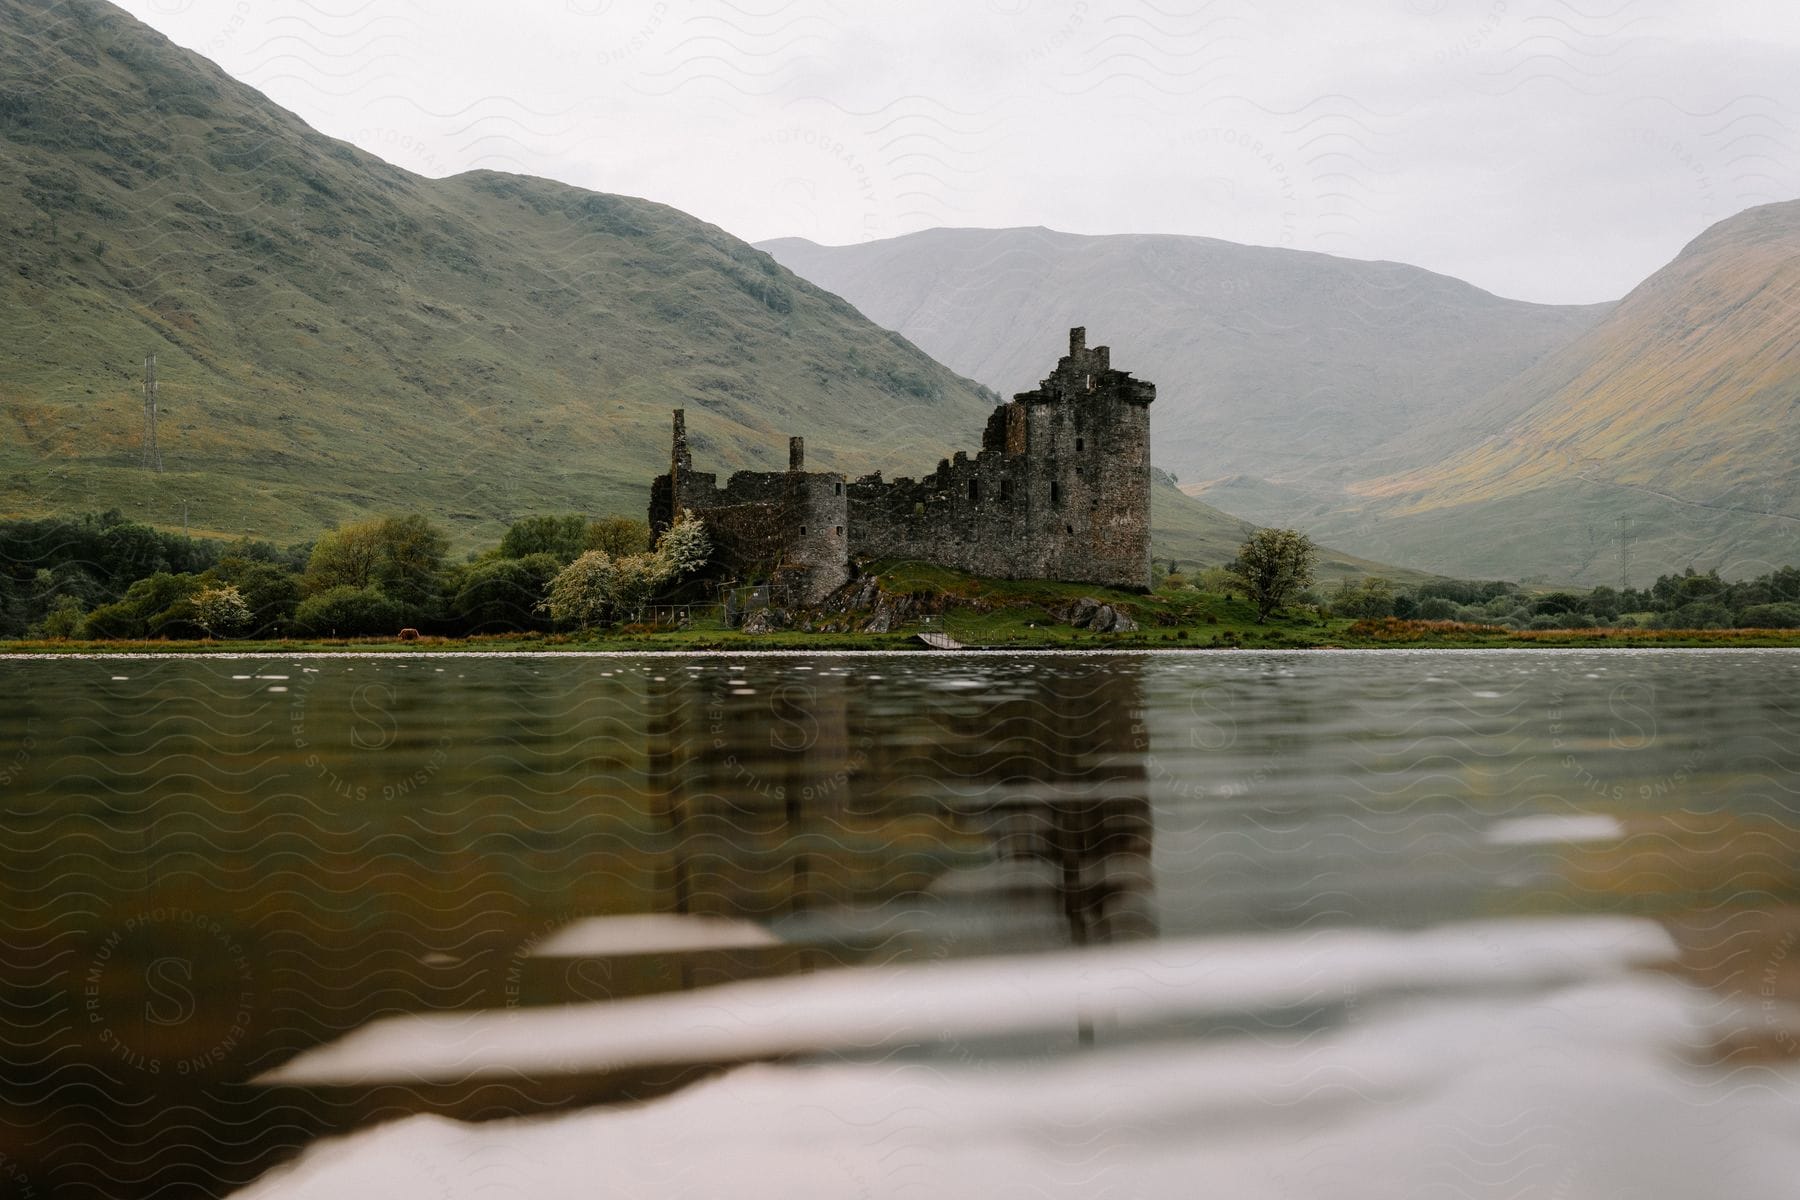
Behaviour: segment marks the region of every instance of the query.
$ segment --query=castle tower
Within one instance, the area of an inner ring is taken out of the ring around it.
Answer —
[[[1069,351],[1034,391],[1016,394],[1013,403],[1021,411],[1007,415],[1006,450],[1021,459],[1031,506],[1030,552],[1032,573],[1042,577],[1148,588],[1150,581],[1150,405],[1155,399],[1155,385],[1111,368],[1109,346],[1087,347],[1084,326],[1069,330]]]
[[[1155,386],[1111,367],[1108,346],[1088,347],[1084,327],[1069,329],[1069,349],[1039,386],[992,410],[977,454],[957,451],[926,477],[885,480],[878,471],[850,485],[852,553],[865,558],[909,558],[1001,578],[1040,578],[1148,589],[1150,582],[1150,434],[1148,409],[1155,397]]]

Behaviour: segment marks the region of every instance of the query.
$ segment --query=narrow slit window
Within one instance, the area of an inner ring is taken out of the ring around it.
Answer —
[[[1084,450],[1084,439],[1080,437],[1076,437],[1075,448],[1078,453]]]
[[[1060,490],[1058,482],[1052,481],[1050,485],[1050,499],[1053,504],[1060,502]]]
[[[979,491],[979,482],[972,479],[969,483],[968,494],[971,501],[978,502],[980,498]]]
[[[834,534],[841,537],[843,533],[843,526],[834,526]]]
[[[843,486],[842,482],[834,483],[834,495],[843,495]]]
[[[807,533],[807,527],[803,525],[799,527],[799,532],[801,536],[805,536]]]
[[[1002,479],[1000,485],[1000,499],[1007,500],[1012,497],[1012,487],[1010,479]]]

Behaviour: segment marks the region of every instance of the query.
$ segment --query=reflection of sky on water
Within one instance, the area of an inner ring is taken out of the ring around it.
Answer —
[[[593,1004],[467,1013],[418,1014],[381,1020],[268,1072],[258,1082],[298,1085],[357,1085],[575,1074],[665,1063],[722,1062],[820,1051],[881,1055],[1019,1034],[1047,1035],[1061,1043],[1081,1029],[1104,1028],[1108,1041],[1192,1019],[1243,1029],[1291,1030],[1322,1008],[1335,1013],[1364,996],[1538,987],[1664,963],[1675,956],[1671,939],[1656,923],[1623,917],[1495,921],[1406,933],[1343,929],[1281,936],[1149,942],[1076,953],[985,956],[938,963],[856,967]]]
[[[1731,1071],[1693,1065],[1735,1016],[1690,985],[1626,969],[1673,950],[1660,925],[1626,917],[1475,925],[1402,936],[1346,932],[1205,943],[1146,943],[1022,963],[998,958],[936,967],[864,968],[693,992],[669,999],[490,1018],[412,1018],[374,1029],[297,1070],[349,1079],[512,1066],[529,1074],[595,1056],[769,1054],[816,1044],[856,1047],[846,1060],[744,1068],[648,1106],[470,1126],[424,1116],[317,1148],[247,1193],[258,1198],[392,1194],[420,1178],[420,1162],[457,1165],[445,1196],[587,1197],[597,1179],[623,1195],[842,1196],[846,1195],[1359,1197],[1704,1196],[1728,1178],[1734,1197],[1789,1197],[1800,1159],[1791,1117],[1800,1082],[1792,1066]],[[1067,1037],[1052,1055],[999,1053],[1007,1031],[1081,1021],[1105,1026],[1099,1047],[1079,1052]],[[1339,1012],[1326,1024],[1272,1019],[1325,1001]],[[1224,1022],[1201,1037],[1173,1022],[1204,1013]],[[922,1040],[954,1048],[924,1059],[891,1051]]]
[[[1682,1196],[1710,1168],[1747,1196],[1800,1139],[1772,1134],[1800,1034],[1785,999],[1800,994],[1794,817],[1800,805],[1800,655],[1604,653],[527,659],[8,664],[28,684],[0,707],[0,734],[27,733],[36,749],[8,773],[4,898],[19,956],[3,998],[35,1022],[8,1053],[41,1064],[19,1089],[41,1194],[145,1196],[175,1184],[227,1193],[311,1142],[302,1175],[268,1175],[269,1194],[556,1194],[601,1179],[641,1194],[964,1194]],[[383,1087],[244,1086],[275,1071],[337,1079],[322,1063]],[[675,1066],[776,1058],[676,1091]],[[462,1125],[432,1116],[327,1140],[410,1112],[521,1121]],[[197,1069],[156,1075],[119,1057],[117,1046]],[[509,1081],[483,1090],[463,1078],[478,1060]],[[169,1006],[168,980],[192,984],[192,1011]],[[430,1186],[382,1182],[408,1162]],[[226,1035],[246,991],[255,1018]],[[90,1005],[83,972],[106,968]]]

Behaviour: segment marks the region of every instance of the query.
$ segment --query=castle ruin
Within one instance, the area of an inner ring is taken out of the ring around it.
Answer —
[[[851,559],[914,559],[1000,579],[1040,578],[1144,589],[1150,585],[1150,409],[1155,386],[1111,367],[1108,346],[1086,347],[1084,328],[1071,329],[1069,351],[1039,386],[994,409],[974,457],[960,450],[926,477],[884,480],[880,471],[849,482],[841,473],[804,471],[802,438],[791,438],[788,472],[735,472],[721,489],[714,474],[693,471],[682,410],[675,410],[670,472],[653,480],[649,518],[655,537],[685,508],[707,522],[718,560],[744,577],[766,574],[799,603],[817,603],[851,577]]]

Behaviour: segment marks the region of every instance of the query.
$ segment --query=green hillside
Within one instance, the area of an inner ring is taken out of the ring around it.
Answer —
[[[1737,577],[1753,576],[1800,557],[1800,265],[1800,201],[1754,208],[1714,225],[1627,297],[1593,330],[1495,392],[1490,411],[1517,415],[1473,428],[1466,449],[1418,470],[1356,484],[1344,511],[1319,518],[1317,525],[1374,553],[1392,553],[1457,574],[1478,562],[1501,561],[1518,573],[1587,583],[1616,581],[1621,573],[1620,539],[1625,538],[1640,582],[1663,569],[1692,565]]]
[[[495,540],[507,519],[537,510],[643,511],[649,476],[665,466],[670,408],[689,408],[697,457],[720,468],[785,463],[785,434],[805,434],[814,462],[851,469],[938,460],[962,430],[977,430],[995,398],[725,232],[659,204],[487,171],[428,181],[322,135],[202,59],[98,0],[0,0],[0,226],[8,231],[0,308],[7,330],[0,373],[0,511],[15,514],[118,508],[141,520],[202,531],[297,539],[364,512],[417,508],[445,522],[462,545]],[[143,470],[141,363],[158,356],[162,475]]]
[[[420,511],[444,524],[461,547],[492,543],[515,517],[553,511],[643,513],[651,476],[666,468],[670,408],[688,408],[691,445],[702,470],[784,466],[787,434],[806,436],[810,464],[846,470],[928,471],[942,456],[975,446],[995,396],[748,245],[667,206],[489,171],[429,181],[318,133],[259,94],[100,0],[0,0],[0,212],[11,261],[0,282],[0,313],[9,329],[0,379],[0,512],[15,515],[119,509],[137,520],[198,533],[294,540],[370,512]],[[1156,555],[1212,564],[1230,559],[1246,524],[1164,486],[1156,490]],[[157,355],[161,473],[145,469],[141,360]]]

